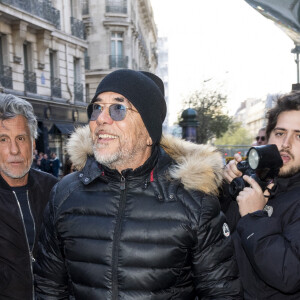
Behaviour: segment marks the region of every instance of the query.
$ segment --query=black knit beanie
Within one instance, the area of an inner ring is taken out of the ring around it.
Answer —
[[[166,115],[166,103],[164,97],[164,86],[162,80],[157,76],[150,72],[136,71],[128,69],[121,69],[108,74],[100,83],[97,88],[95,95],[92,100],[87,109],[89,120],[92,113],[92,103],[95,102],[99,94],[105,92],[113,92],[121,94],[131,102],[140,114],[142,119],[149,134],[152,139],[153,144],[159,143],[162,133],[162,124]]]

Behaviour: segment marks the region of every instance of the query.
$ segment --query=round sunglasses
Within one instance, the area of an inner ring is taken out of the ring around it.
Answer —
[[[257,136],[256,139],[256,141],[262,140],[260,141],[265,141],[265,136]]]
[[[102,105],[98,103],[93,103],[92,106],[92,111],[90,119],[91,121],[95,121],[103,111],[106,106],[109,105],[108,108],[109,110],[109,114],[112,120],[116,121],[120,121],[124,120],[125,116],[126,116],[127,110],[131,110],[135,112],[137,112],[137,111],[130,107],[128,107],[122,104],[116,103],[107,103],[104,105]]]

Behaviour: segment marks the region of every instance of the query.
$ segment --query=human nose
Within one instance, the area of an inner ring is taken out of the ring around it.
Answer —
[[[19,146],[17,142],[13,140],[12,142],[11,140],[10,147],[10,153],[14,155],[17,155],[19,152],[20,151]]]
[[[113,123],[113,121],[109,113],[109,106],[103,106],[102,110],[97,119],[96,120],[97,125],[104,124],[109,124]]]
[[[291,148],[292,142],[291,144],[291,140],[292,136],[288,134],[283,138],[282,144],[282,148]]]

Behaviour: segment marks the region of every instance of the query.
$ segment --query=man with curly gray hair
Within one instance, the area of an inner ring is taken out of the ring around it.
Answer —
[[[35,146],[35,140],[37,137],[37,121],[33,111],[32,105],[28,102],[15,96],[7,94],[0,94],[0,299],[33,299],[34,295],[33,286],[33,277],[32,272],[36,246],[37,237],[39,233],[43,211],[48,201],[48,197],[52,188],[57,181],[56,178],[48,174],[31,168]]]

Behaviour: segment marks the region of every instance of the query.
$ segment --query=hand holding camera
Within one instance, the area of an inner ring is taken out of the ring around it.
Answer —
[[[252,212],[263,209],[267,201],[263,192],[267,189],[268,186],[278,174],[279,170],[283,163],[279,152],[276,145],[265,145],[263,146],[253,147],[249,149],[246,160],[242,161],[241,155],[235,155],[235,160],[230,161],[228,165],[225,168],[224,178],[230,183],[229,192],[232,197],[237,200],[241,216],[245,215]]]

